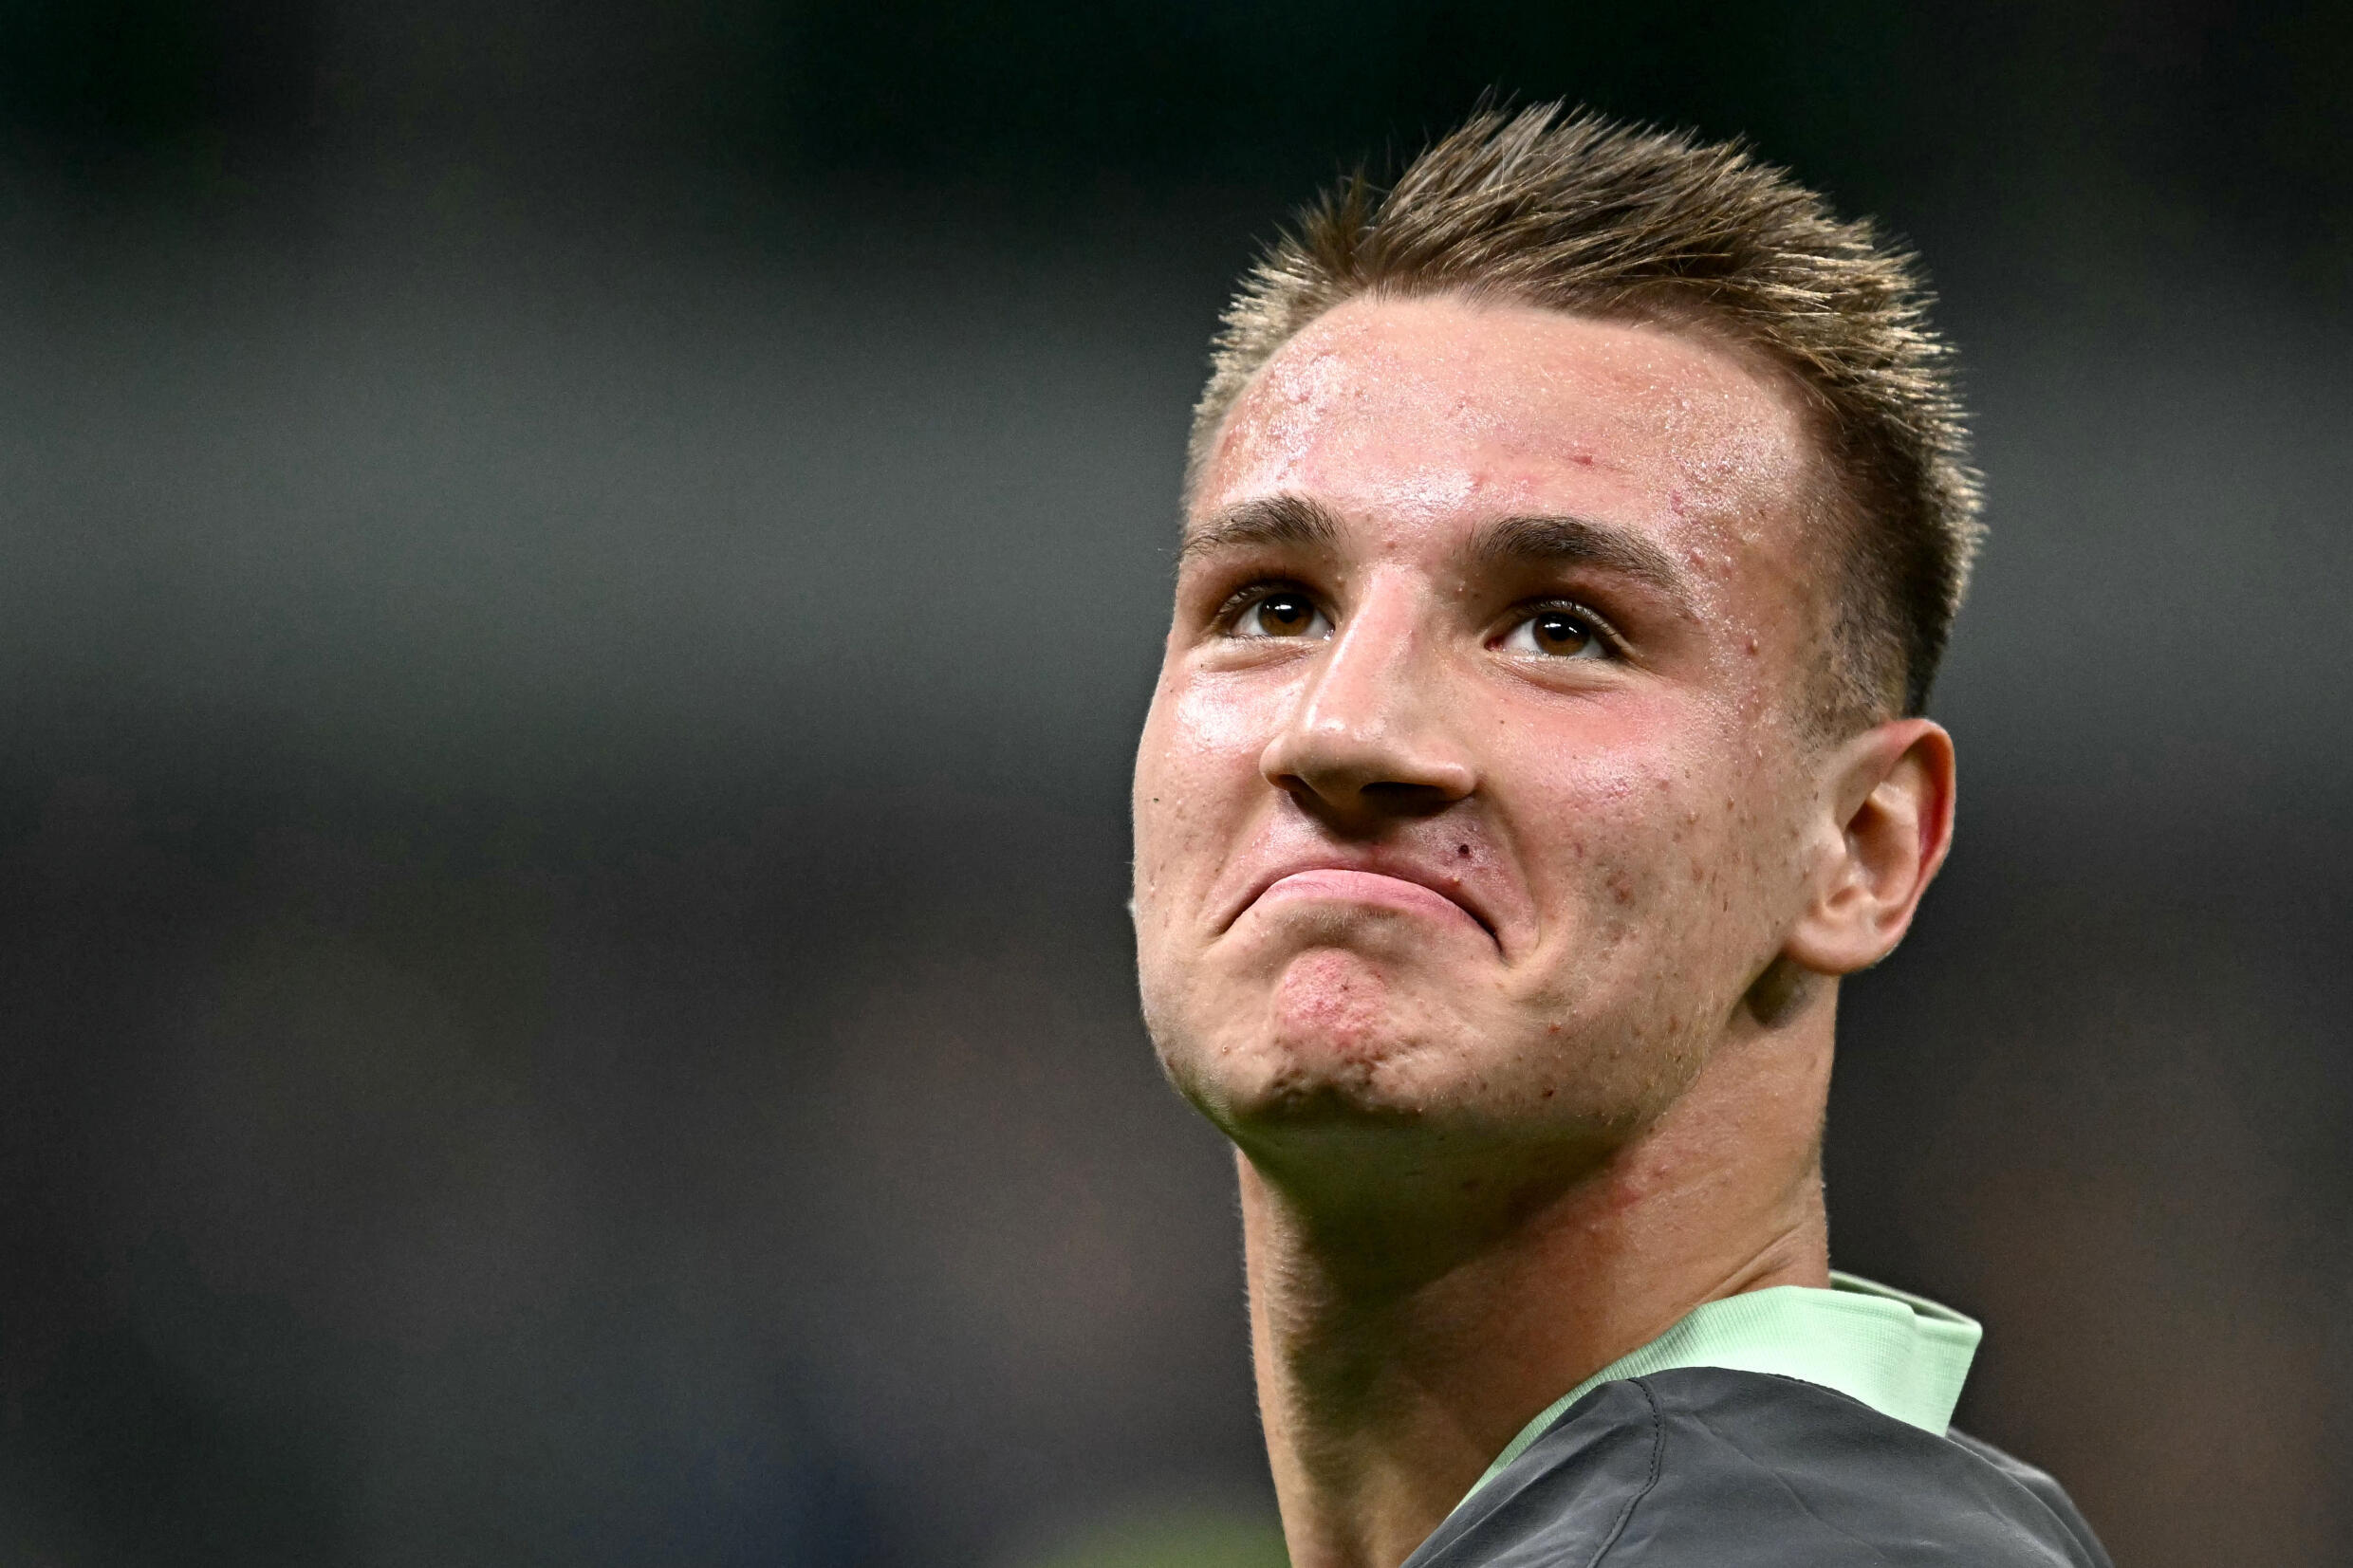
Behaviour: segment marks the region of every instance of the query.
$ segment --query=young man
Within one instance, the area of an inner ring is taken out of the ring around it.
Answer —
[[[1553,1563],[1634,1568],[1864,1564],[2104,1565],[2091,1532],[2050,1479],[1947,1428],[1979,1330],[1949,1309],[1829,1272],[1819,1153],[1839,980],[1889,953],[1949,846],[1954,747],[1922,709],[1978,534],[1962,427],[1907,261],[1745,153],[1541,110],[1480,117],[1430,150],[1378,201],[1354,185],[1326,199],[1251,273],[1228,314],[1195,429],[1174,624],[1138,761],[1136,908],[1144,1011],[1168,1076],[1236,1144],[1262,1416],[1294,1568]]]

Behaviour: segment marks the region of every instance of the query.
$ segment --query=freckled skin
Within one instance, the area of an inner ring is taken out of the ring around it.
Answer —
[[[1795,700],[1825,614],[1805,521],[1811,447],[1795,401],[1777,380],[1695,336],[1534,309],[1439,300],[1351,302],[1313,323],[1277,354],[1235,404],[1190,512],[1196,526],[1242,503],[1285,494],[1312,498],[1339,520],[1331,547],[1188,561],[1138,764],[1136,907],[1145,1015],[1171,1079],[1265,1169],[1311,1171],[1353,1128],[1378,1132],[1382,1159],[1464,1171],[1595,1159],[1649,1123],[1692,1079],[1806,902],[1820,802]],[[1642,536],[1685,569],[1688,604],[1573,571],[1537,583],[1490,568],[1470,552],[1481,526],[1513,515],[1569,515]],[[1249,906],[1253,877],[1317,846],[1402,855],[1477,893],[1493,927],[1316,900]],[[1621,625],[1634,647],[1620,662],[1513,660],[1494,645],[1515,599],[1565,589]],[[1293,581],[1329,605],[1331,636],[1243,649],[1213,621],[1218,603],[1255,572]]]

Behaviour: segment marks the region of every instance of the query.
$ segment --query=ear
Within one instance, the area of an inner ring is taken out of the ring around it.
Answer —
[[[1825,757],[1816,808],[1824,814],[1816,828],[1823,852],[1814,868],[1808,903],[1783,948],[1786,956],[1817,974],[1844,975],[1872,966],[1891,952],[1906,932],[1919,899],[1945,858],[1952,838],[1955,803],[1955,755],[1950,734],[1928,719],[1913,718],[1880,724],[1840,747]]]

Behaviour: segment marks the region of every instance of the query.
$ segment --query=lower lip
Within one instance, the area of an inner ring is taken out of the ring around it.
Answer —
[[[1485,930],[1464,908],[1424,885],[1380,874],[1340,869],[1318,869],[1292,874],[1274,881],[1254,902],[1261,907],[1290,901],[1340,902],[1434,916]]]

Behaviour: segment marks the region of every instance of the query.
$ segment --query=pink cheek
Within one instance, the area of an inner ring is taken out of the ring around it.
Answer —
[[[1684,803],[1680,781],[1671,772],[1602,758],[1551,766],[1529,799],[1542,802],[1535,827],[1542,837],[1523,850],[1539,902],[1578,905],[1611,923],[1636,916],[1653,902],[1657,874],[1688,861],[1673,849],[1692,835],[1694,817]]]
[[[1180,673],[1164,683],[1146,729],[1146,755],[1139,760],[1136,803],[1139,870],[1148,885],[1161,889],[1191,888],[1214,876],[1267,786],[1258,765],[1271,731],[1264,696],[1235,683],[1188,680]]]
[[[1231,683],[1192,682],[1176,693],[1172,709],[1174,740],[1196,762],[1214,765],[1220,760],[1247,760],[1254,769],[1257,757],[1270,740],[1280,720],[1280,703],[1265,689]]]

